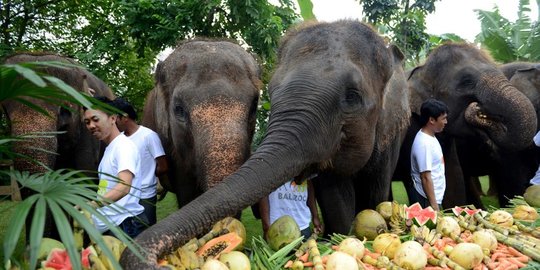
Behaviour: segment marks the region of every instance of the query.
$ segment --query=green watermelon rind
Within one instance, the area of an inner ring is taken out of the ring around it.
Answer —
[[[452,211],[455,216],[471,216],[475,214],[476,213],[481,213],[481,209],[470,209],[467,207],[463,208],[458,206],[454,206],[456,207],[452,208]]]

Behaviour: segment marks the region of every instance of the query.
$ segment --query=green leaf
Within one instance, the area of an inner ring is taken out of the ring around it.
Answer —
[[[46,85],[45,81],[35,72],[32,69],[24,67],[20,65],[7,65],[5,66],[12,67],[21,75],[25,78],[33,83],[37,86],[41,87],[45,87]]]
[[[297,0],[297,2],[299,6],[302,18],[306,21],[309,20],[316,20],[316,17],[313,12],[313,5],[311,1],[312,0]]]

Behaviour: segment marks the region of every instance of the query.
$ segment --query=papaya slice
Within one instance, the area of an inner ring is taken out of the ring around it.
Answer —
[[[243,239],[235,232],[231,232],[226,234],[225,234],[215,238],[209,241],[196,251],[197,255],[202,256],[205,260],[210,257],[218,259],[220,254],[229,252],[234,250],[238,246],[242,243]]]

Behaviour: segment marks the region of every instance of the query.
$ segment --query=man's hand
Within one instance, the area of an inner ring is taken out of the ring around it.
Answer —
[[[167,194],[167,190],[161,185],[159,181],[158,180],[157,187],[157,201],[160,201],[164,199]]]

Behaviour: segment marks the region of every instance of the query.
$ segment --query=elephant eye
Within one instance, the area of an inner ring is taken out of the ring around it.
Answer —
[[[476,82],[475,78],[471,75],[464,75],[460,80],[458,85],[458,89],[472,89],[476,87]]]
[[[357,89],[354,89],[350,88],[346,90],[344,97],[342,101],[342,106],[345,111],[350,111],[355,110],[364,103],[364,100],[362,96]]]
[[[184,107],[180,104],[175,104],[174,109],[174,113],[178,120],[182,121],[186,121],[187,117],[187,112]]]

